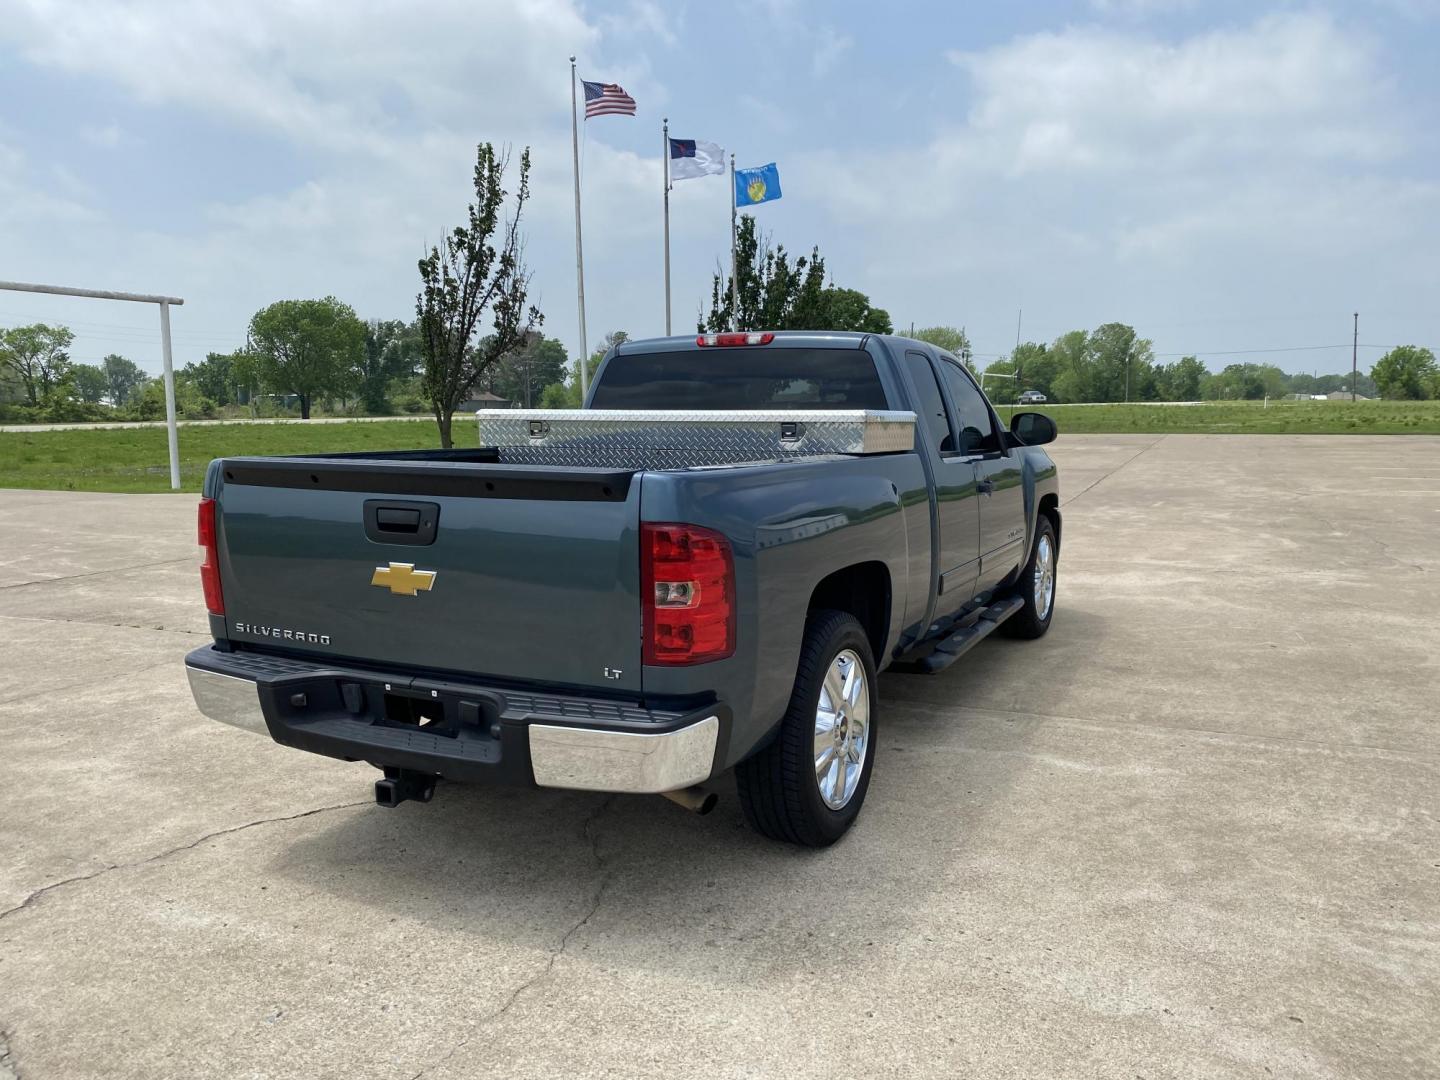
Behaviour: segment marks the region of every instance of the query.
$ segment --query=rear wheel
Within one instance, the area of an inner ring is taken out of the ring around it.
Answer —
[[[812,847],[825,847],[839,839],[856,819],[866,795],[876,750],[876,670],[868,639],[858,619],[845,612],[823,610],[810,613],[790,703],[776,739],[736,768],[737,789],[747,822],[760,833],[775,839]]]
[[[1015,593],[1024,600],[1024,607],[1001,625],[1001,629],[1010,636],[1025,639],[1038,638],[1047,632],[1054,612],[1058,548],[1053,522],[1042,513],[1037,520],[1037,535],[1028,561],[1015,588]]]

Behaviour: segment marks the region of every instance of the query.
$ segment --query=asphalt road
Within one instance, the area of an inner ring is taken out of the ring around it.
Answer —
[[[886,676],[875,777],[862,821],[841,845],[821,853],[791,850],[748,833],[732,797],[703,819],[658,798],[443,788],[430,806],[373,807],[368,767],[316,759],[206,721],[192,710],[180,658],[204,638],[191,497],[0,491],[0,1077],[709,1077],[1432,1077],[1440,1073],[1440,710],[1440,438],[1088,436],[1058,443],[1066,512],[1055,626],[1042,642],[989,641],[941,677]]]

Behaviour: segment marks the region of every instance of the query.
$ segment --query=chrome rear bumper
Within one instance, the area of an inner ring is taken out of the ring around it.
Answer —
[[[712,774],[720,731],[718,715],[703,715],[699,720],[661,732],[623,731],[593,727],[532,722],[514,731],[517,741],[505,744],[507,782],[535,784],[544,787],[629,793],[658,793],[685,788],[706,781]],[[213,720],[258,734],[271,736],[256,680],[187,664],[187,675],[198,710]],[[385,766],[387,745],[374,737],[380,734],[395,736],[395,727],[375,728],[360,718],[345,721],[353,737],[353,749],[342,756],[370,760]],[[452,776],[453,763],[435,756],[430,772]],[[437,737],[429,739],[437,747],[455,747],[456,741]],[[407,737],[411,750],[425,738],[418,733]],[[279,742],[298,745],[283,729],[284,720]]]
[[[205,670],[187,665],[187,672],[192,693],[199,711],[211,719],[249,731],[269,736],[269,731],[260,702],[256,683],[252,680]]]
[[[710,778],[719,730],[719,719],[713,715],[671,732],[650,734],[534,724],[529,727],[530,758],[536,784],[545,787],[640,793],[658,793],[688,787]]]

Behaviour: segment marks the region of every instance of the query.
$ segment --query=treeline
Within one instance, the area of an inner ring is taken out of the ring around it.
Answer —
[[[185,419],[334,415],[339,416],[424,414],[432,408],[423,388],[424,366],[417,320],[359,320],[347,305],[330,298],[316,301],[280,301],[255,314],[248,342],[234,353],[208,352],[204,359],[175,369],[177,414]],[[165,419],[164,383],[127,358],[113,353],[96,364],[71,361],[72,332],[68,327],[36,324],[0,330],[0,422],[149,421]],[[518,347],[499,356],[469,391],[524,406],[566,407],[579,404],[578,377],[561,342],[531,330]]]
[[[1350,375],[1287,373],[1272,363],[1234,362],[1214,373],[1195,356],[1185,356],[1166,364],[1156,360],[1150,340],[1140,338],[1132,326],[1109,322],[1092,331],[1078,330],[1063,334],[1050,344],[1030,342],[1021,345],[1009,356],[985,367],[985,391],[996,403],[1013,403],[1024,390],[1039,390],[1052,403],[1279,399],[1292,395],[1319,395],[1352,390]],[[1400,346],[1386,353],[1367,373],[1361,373],[1353,389],[1362,396],[1413,400],[1440,399],[1440,369],[1431,350],[1416,346]]]

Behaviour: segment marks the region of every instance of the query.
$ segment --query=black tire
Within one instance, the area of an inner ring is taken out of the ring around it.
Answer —
[[[774,740],[736,767],[737,792],[748,825],[767,837],[807,847],[825,847],[837,841],[852,826],[864,802],[878,746],[876,739],[878,706],[875,664],[870,644],[861,623],[849,613],[832,610],[819,610],[809,613],[790,703]],[[859,657],[864,670],[868,720],[864,756],[853,792],[840,810],[831,809],[822,798],[815,757],[816,720],[824,677],[844,649]]]
[[[1048,516],[1041,514],[1038,519],[1037,534],[1028,560],[1015,587],[1014,595],[1021,597],[1025,603],[1022,609],[1003,623],[1000,628],[1007,636],[1023,639],[1035,639],[1044,635],[1048,630],[1054,614],[1058,579],[1058,543],[1052,521]],[[1048,609],[1041,615],[1037,601],[1035,583],[1036,566],[1044,542],[1048,542],[1051,558],[1051,596]]]

